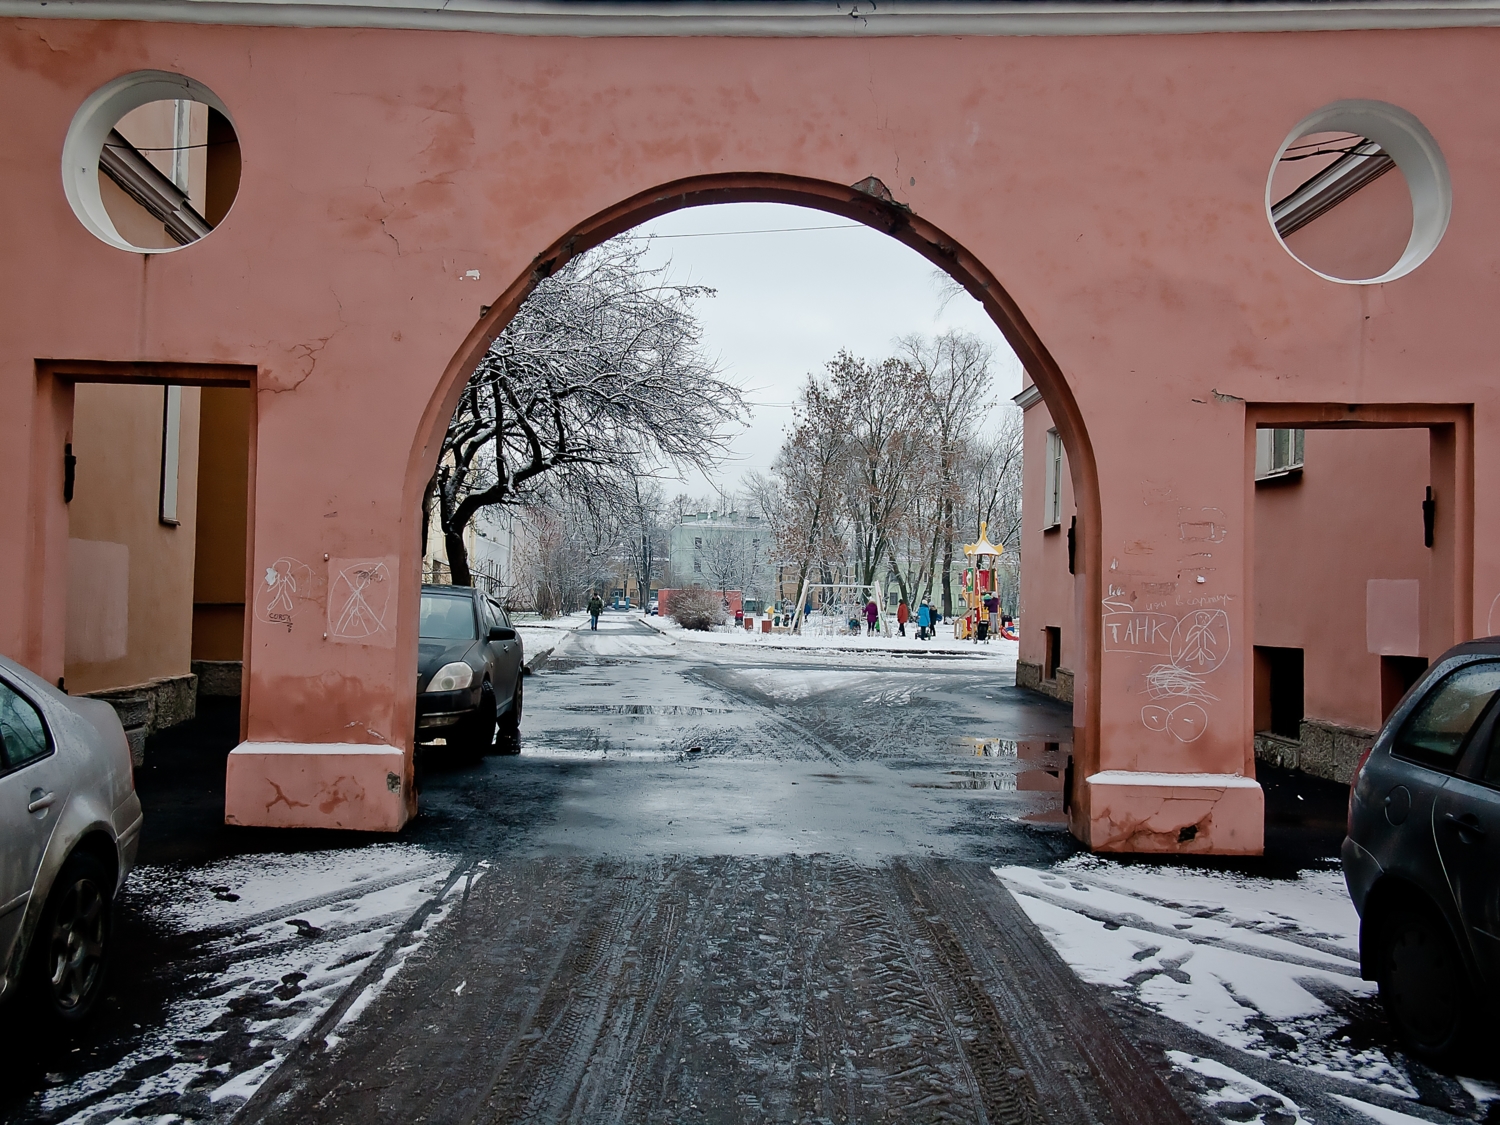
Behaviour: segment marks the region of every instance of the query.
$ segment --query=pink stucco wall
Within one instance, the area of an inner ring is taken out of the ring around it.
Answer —
[[[1080,521],[1077,771],[1073,829],[1097,848],[1256,850],[1260,791],[1231,780],[1249,769],[1249,494],[1245,487],[1246,401],[1472,403],[1473,451],[1458,480],[1492,479],[1499,450],[1494,377],[1500,111],[1493,31],[844,39],[556,39],[457,32],[289,29],[20,19],[0,26],[0,94],[17,112],[2,122],[8,271],[0,282],[0,478],[0,649],[55,678],[63,639],[61,462],[71,392],[36,375],[38,358],[252,363],[257,403],[250,601],[268,570],[298,577],[291,613],[251,614],[246,725],[249,743],[392,746],[405,756],[399,801],[343,802],[340,823],[393,828],[416,806],[411,781],[419,494],[461,377],[524,293],[532,261],[584,225],[587,240],[688,200],[668,184],[705,175],[738,176],[742,197],[816,201],[914,240],[966,281],[1012,336],[1068,442]],[[1376,289],[1332,284],[1295,262],[1271,234],[1263,206],[1267,169],[1289,129],[1313,109],[1351,94],[1399,104],[1422,120],[1445,152],[1458,200],[1439,250],[1410,276]],[[75,108],[100,84],[139,67],[186,72],[211,87],[232,111],[244,153],[240,198],[218,231],[183,252],[147,257],[108,248],[80,227],[58,188],[61,145]],[[1102,615],[1178,598],[1223,625],[1205,720],[1189,742],[1160,727],[1142,695],[1152,656],[1104,649]],[[1455,635],[1467,634],[1500,590],[1500,496],[1480,491],[1459,519]],[[353,644],[325,635],[341,569],[369,576],[388,626]],[[1168,595],[1190,536],[1210,536],[1218,562],[1203,586]],[[900,205],[859,210],[846,187],[873,175]],[[261,755],[266,785],[330,773],[278,765]],[[236,784],[229,798],[248,816],[275,796]],[[313,824],[328,796],[311,791],[285,805]],[[339,794],[391,792],[386,767]]]
[[[1025,457],[1023,465],[1021,551],[1022,565],[1019,612],[1018,659],[1045,669],[1047,626],[1061,629],[1062,646],[1059,666],[1071,672],[1082,647],[1075,615],[1075,576],[1068,571],[1067,530],[1075,509],[1072,481],[1067,475],[1067,458],[1064,454],[1061,487],[1061,523],[1052,527],[1045,524],[1047,474],[1045,464],[1048,432],[1054,425],[1045,404],[1039,401],[1025,410],[1023,437]]]

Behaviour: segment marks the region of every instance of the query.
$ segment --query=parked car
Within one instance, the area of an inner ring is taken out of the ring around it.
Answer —
[[[1392,1024],[1412,1054],[1437,1063],[1454,1063],[1465,1053],[1500,983],[1500,722],[1500,637],[1459,644],[1442,655],[1406,694],[1355,771],[1351,786],[1347,835],[1340,852],[1347,885],[1361,918],[1360,947],[1363,976],[1379,982],[1381,1000]]]
[[[41,1021],[56,1027],[74,1026],[89,1018],[103,994],[114,945],[113,916],[115,900],[135,861],[144,816],[134,786],[130,748],[116,712],[104,701],[70,697],[19,665],[0,657],[0,1004],[22,1003],[36,1010]]]
[[[653,616],[659,615],[659,602],[657,598],[652,598],[649,603],[648,611],[648,615]]]
[[[504,608],[475,588],[424,584],[421,593],[416,731],[419,743],[443,739],[448,747],[470,754],[519,752],[519,725],[522,713],[524,660],[523,645]]]

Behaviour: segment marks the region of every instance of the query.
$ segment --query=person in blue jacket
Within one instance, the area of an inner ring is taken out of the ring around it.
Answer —
[[[932,608],[925,597],[918,609],[917,617],[918,631],[918,639],[927,639],[931,636],[932,618]]]

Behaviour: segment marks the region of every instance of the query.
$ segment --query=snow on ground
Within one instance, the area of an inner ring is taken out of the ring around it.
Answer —
[[[995,871],[1056,950],[1084,980],[1106,987],[1227,1046],[1262,1057],[1349,1081],[1354,1090],[1366,1085],[1400,1096],[1416,1096],[1411,1084],[1386,1051],[1361,1041],[1349,1027],[1370,1004],[1376,986],[1359,978],[1358,920],[1338,869],[1305,871],[1292,881],[1225,872],[1118,862],[1086,856],[1072,858],[1046,871],[1011,866]]]
[[[1215,1060],[1207,1059],[1181,1051],[1170,1051],[1166,1053],[1175,1066],[1194,1075],[1200,1096],[1209,1109],[1225,1120],[1236,1121],[1260,1120],[1265,1125],[1310,1125],[1310,1119],[1303,1116],[1301,1107],[1291,1100],[1259,1082]]]
[[[543,619],[533,615],[512,614],[510,619],[520,634],[526,662],[530,665],[542,656],[551,652],[568,634],[571,628],[560,619]]]
[[[241,856],[194,868],[142,867],[133,872],[126,893],[149,924],[165,931],[181,953],[162,968],[165,1015],[114,1064],[70,1081],[59,1075],[40,1101],[47,1119],[82,1123],[176,1115],[169,1119],[218,1117],[255,1092],[299,1038],[309,1032],[401,932],[410,919],[447,886],[456,860],[415,846],[395,844],[302,854]],[[393,954],[344,1015],[345,1021],[357,1014],[447,911],[440,904]],[[461,879],[451,893],[465,889]]]
[[[939,635],[931,640],[917,640],[915,626],[908,623],[908,636],[878,634],[874,636],[812,633],[796,634],[754,632],[728,625],[709,631],[685,630],[669,617],[641,617],[642,621],[672,638],[711,644],[746,646],[770,649],[805,649],[862,652],[896,652],[904,654],[941,653],[988,657],[998,662],[1015,666],[1019,642],[1000,639],[982,643],[953,639],[950,625],[938,626]]]

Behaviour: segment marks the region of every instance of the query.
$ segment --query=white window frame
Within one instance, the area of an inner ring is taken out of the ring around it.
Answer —
[[[159,523],[169,526],[178,526],[180,522],[178,516],[182,395],[182,386],[166,386],[164,399],[160,491],[159,496]]]
[[[1305,430],[1300,429],[1274,428],[1258,428],[1256,434],[1255,481],[1263,481],[1287,478],[1300,474],[1304,467]]]
[[[1060,526],[1062,517],[1062,496],[1061,492],[1063,447],[1057,429],[1048,429],[1046,437],[1045,484],[1043,503],[1043,529],[1052,529]]]

